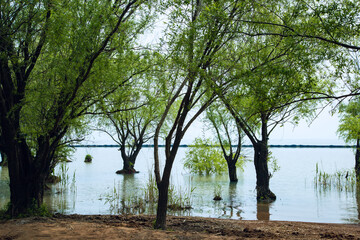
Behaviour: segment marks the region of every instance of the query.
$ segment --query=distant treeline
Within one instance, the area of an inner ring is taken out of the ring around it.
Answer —
[[[303,145],[291,144],[289,145],[269,145],[270,148],[355,148],[355,146],[349,145]],[[92,148],[90,147],[97,148],[119,148],[119,145],[110,145],[106,144],[102,145],[98,145],[84,144],[85,145],[80,144],[78,145],[70,145],[70,147],[79,148]],[[183,144],[179,147],[184,148],[191,147],[195,147],[194,145],[188,144]],[[146,144],[142,146],[146,148],[151,148],[155,146],[151,144]],[[203,146],[210,147],[221,147],[218,145],[205,145]],[[242,145],[242,147],[246,148],[250,148],[253,146],[251,145]],[[159,147],[165,147],[165,145],[159,145]],[[234,148],[237,145],[233,145]]]

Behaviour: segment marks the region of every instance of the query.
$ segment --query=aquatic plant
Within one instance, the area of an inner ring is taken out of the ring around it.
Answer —
[[[215,186],[214,191],[214,196],[213,200],[218,201],[222,200],[221,193],[221,187],[219,184]]]
[[[155,179],[152,173],[150,172],[149,171],[148,180],[146,183],[144,189],[143,187],[144,198],[147,202],[152,203],[156,203],[158,195],[158,191]]]
[[[332,174],[327,173],[319,169],[318,163],[317,162],[315,171],[314,184],[315,188],[321,191],[330,190],[334,188],[339,191],[351,192],[355,192],[356,190],[356,175],[354,170],[339,170]]]
[[[189,188],[184,190],[180,187],[177,190],[174,185],[170,183],[169,187],[168,196],[168,209],[171,210],[176,211],[180,211],[188,209],[191,209],[192,199],[192,194],[195,189],[190,186]],[[143,187],[144,198],[145,202],[152,204],[157,204],[158,192],[154,176],[151,174],[149,174],[148,182],[146,184],[144,189]]]
[[[55,174],[60,177],[60,181],[58,185],[58,192],[62,193],[63,192],[67,190],[74,191],[76,191],[76,171],[74,171],[71,179],[70,180],[69,172],[69,168],[67,164],[68,163],[62,162],[57,169],[58,173]]]
[[[120,193],[119,188],[120,190],[120,186],[119,182],[117,187],[114,181],[114,185],[113,188],[109,192],[104,195],[105,203],[105,204],[109,204],[110,212],[113,213],[114,211],[118,211],[118,210],[120,206]]]
[[[65,212],[68,208],[68,197],[76,198],[77,189],[76,186],[76,171],[72,172],[72,177],[69,172],[69,168],[66,162],[62,162],[55,170],[55,175],[59,176],[60,180],[56,185],[52,185],[55,187],[55,192],[52,192],[56,194],[57,194],[57,198],[53,198],[54,203],[53,204],[57,206],[58,211],[63,214],[65,213]],[[75,200],[69,202],[73,202],[73,208],[75,208]]]
[[[145,212],[154,214],[155,213],[158,195],[158,191],[155,180],[154,176],[151,174],[149,174],[148,180],[145,184],[145,186],[138,191],[126,196],[119,193],[121,189],[120,184],[116,185],[114,182],[114,186],[109,192],[104,194],[100,199],[104,198],[105,204],[109,204],[110,210],[111,213],[134,214],[144,213]],[[177,212],[178,211],[183,211],[191,209],[192,201],[192,194],[195,188],[190,187],[183,190],[182,188],[176,189],[174,185],[170,184],[169,188],[168,207],[169,210]]]
[[[68,174],[69,168],[65,163],[61,163],[59,169],[60,185],[65,188],[68,185],[69,181],[70,178]]]
[[[190,209],[191,209],[192,201],[192,197],[191,199],[192,194],[195,189],[190,187],[189,189],[183,191],[181,187],[181,185],[178,190],[176,190],[174,185],[171,184],[169,187],[169,192],[168,207],[170,210],[179,211]]]

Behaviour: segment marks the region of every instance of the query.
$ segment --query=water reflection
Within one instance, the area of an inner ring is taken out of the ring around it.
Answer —
[[[277,194],[278,198],[273,204],[257,204],[255,187],[256,179],[253,163],[249,161],[244,168],[245,172],[238,172],[239,182],[229,184],[228,175],[213,176],[194,176],[188,173],[183,169],[181,160],[175,160],[171,181],[177,189],[188,191],[195,188],[191,193],[192,205],[192,210],[168,213],[175,215],[183,215],[252,220],[281,220],[342,223],[359,222],[360,214],[360,193],[339,191],[336,187],[325,191],[315,190],[312,183],[315,175],[315,165],[323,159],[322,168],[325,172],[332,173],[339,169],[349,169],[353,167],[353,153],[347,149],[304,149],[273,149],[273,153],[282,169],[273,176],[271,183],[271,189]],[[61,190],[61,185],[53,185],[44,200],[49,207],[55,211],[67,214],[118,214],[130,212],[156,214],[156,205],[151,205],[141,201],[144,196],[144,190],[148,181],[152,162],[152,149],[144,149],[140,154],[135,167],[141,173],[133,175],[115,175],[115,170],[119,168],[119,158],[117,149],[77,149],[72,163],[67,163],[68,171],[71,179],[72,173],[76,171],[76,187],[72,188],[70,182],[65,190]],[[3,207],[9,200],[9,192],[7,167],[0,167],[0,206]],[[222,201],[214,202],[214,189],[218,184],[221,189]],[[84,165],[83,156],[90,151],[94,158],[93,163]],[[180,159],[185,156],[185,149],[180,149],[178,155]]]
[[[119,205],[119,209],[117,211],[118,213],[125,214],[142,214],[148,211],[145,203],[143,200],[142,196],[143,188],[142,188],[140,183],[137,181],[136,174],[124,174],[121,183],[119,183],[120,188],[120,198],[115,201],[120,201]]]
[[[231,182],[230,181],[228,190],[229,198],[230,215],[231,219],[234,215],[234,206],[236,202],[237,197],[236,194],[236,190],[237,182]],[[239,214],[240,215],[238,211],[237,214]],[[238,217],[240,217],[239,215]]]
[[[74,174],[71,181],[67,174],[66,179],[62,179],[62,181],[58,183],[52,184],[47,184],[48,188],[45,192],[44,197],[44,203],[48,206],[50,210],[54,212],[58,212],[62,214],[67,214],[72,213],[76,209],[77,195],[77,188],[76,183],[75,174]]]
[[[266,221],[270,220],[270,207],[272,203],[257,203],[257,220],[262,220]]]

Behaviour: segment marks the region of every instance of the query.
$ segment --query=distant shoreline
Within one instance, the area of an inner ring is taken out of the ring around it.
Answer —
[[[270,144],[269,147],[272,148],[355,148],[355,146],[351,145],[321,145],[301,144],[286,144],[282,145],[274,144]],[[99,145],[93,144],[78,144],[76,145],[69,145],[70,147],[79,148],[119,148],[119,145],[103,144]],[[184,148],[193,147],[194,147],[194,145],[188,144],[183,144],[178,147]],[[154,146],[155,145],[149,144],[145,144],[144,143],[143,148],[153,148]],[[250,148],[254,147],[251,145],[245,144],[241,146],[244,148]],[[209,147],[219,147],[219,145],[206,145]],[[159,147],[164,147],[166,146],[160,144]],[[237,145],[233,145],[234,148]]]

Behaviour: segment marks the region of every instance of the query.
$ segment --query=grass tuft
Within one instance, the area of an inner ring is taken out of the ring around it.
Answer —
[[[314,187],[320,191],[325,191],[333,189],[335,189],[341,192],[355,192],[356,190],[356,177],[355,170],[339,170],[332,174],[327,173],[319,169],[318,162],[316,165],[316,173],[314,179]]]

